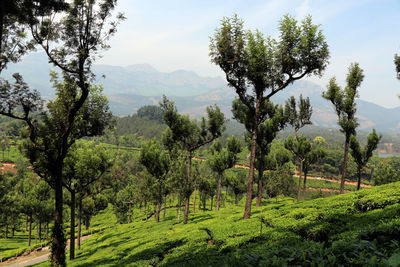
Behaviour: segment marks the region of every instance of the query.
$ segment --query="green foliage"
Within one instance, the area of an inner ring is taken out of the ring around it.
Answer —
[[[394,60],[394,61],[396,69],[397,78],[400,79],[400,57],[396,54],[395,53]]]
[[[148,119],[156,121],[160,123],[163,123],[163,113],[162,109],[158,106],[152,105],[148,105],[140,108],[137,112],[138,117],[143,118],[148,118]]]
[[[397,170],[391,165],[384,162],[380,162],[377,167],[375,171],[373,177],[375,186],[376,185],[380,185],[395,182],[400,180],[400,176]]]
[[[242,207],[229,204],[226,208],[219,212],[207,211],[192,214],[189,225],[175,224],[175,215],[158,224],[152,221],[142,221],[143,213],[137,215],[131,224],[116,225],[109,209],[101,214],[103,226],[113,225],[83,242],[82,250],[78,252],[79,261],[68,261],[70,266],[95,265],[130,265],[189,266],[235,266],[239,265],[258,266],[306,266],[316,264],[324,266],[391,266],[396,263],[400,248],[400,244],[396,241],[400,235],[400,222],[397,216],[400,209],[400,197],[398,189],[400,185],[397,183],[342,195],[295,204],[291,198],[280,198],[263,201],[263,207],[255,207],[254,213],[262,217],[262,233],[260,233],[260,217],[254,217],[248,220],[242,220],[240,211]]]

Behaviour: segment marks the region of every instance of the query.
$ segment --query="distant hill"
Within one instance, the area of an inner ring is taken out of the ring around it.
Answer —
[[[125,67],[104,65],[94,65],[93,69],[97,76],[97,82],[102,83],[104,87],[104,94],[108,96],[111,109],[115,115],[121,116],[134,114],[140,107],[146,105],[157,104],[164,94],[175,102],[179,111],[197,117],[205,115],[206,106],[216,104],[220,107],[227,117],[231,117],[231,103],[235,96],[234,90],[228,87],[222,77],[202,77],[191,71],[181,70],[168,73],[160,72],[148,64],[138,64]],[[301,94],[306,97],[310,97],[311,104],[314,112],[312,118],[314,125],[322,127],[337,128],[337,118],[331,103],[320,97],[324,89],[320,86],[307,81],[298,81],[276,95],[271,99],[277,103],[283,103],[292,95],[297,97]],[[386,108],[367,101],[357,100],[357,116],[359,120],[361,130],[369,130],[375,127],[380,132],[396,133],[400,131],[400,107],[394,108]],[[25,81],[39,90],[44,98],[49,98],[54,95],[54,91],[50,86],[48,73],[51,67],[47,62],[47,58],[41,53],[33,53],[25,58],[23,62],[10,66],[5,75],[17,72],[23,74]]]

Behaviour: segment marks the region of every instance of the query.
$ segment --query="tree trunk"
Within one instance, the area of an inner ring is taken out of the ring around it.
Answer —
[[[303,159],[300,159],[300,168],[299,177],[298,186],[297,199],[297,203],[301,202],[300,201],[301,195],[301,183],[302,179],[303,165]]]
[[[345,145],[344,156],[343,167],[341,179],[340,190],[340,194],[342,194],[344,193],[344,189],[346,174],[347,165],[348,157],[349,146],[350,140],[350,136],[348,135],[346,135]]]
[[[220,207],[221,190],[222,177],[222,173],[218,173],[218,181],[217,188],[216,205],[216,211],[219,211]]]
[[[62,166],[56,166],[55,168],[59,173],[53,177],[55,194],[55,214],[54,223],[52,237],[52,251],[51,256],[52,266],[66,266],[65,259],[65,237],[63,227],[63,195],[62,180],[62,176],[61,172],[62,170]]]
[[[163,217],[165,220],[167,205],[167,195],[165,195],[164,208]]]
[[[251,144],[250,163],[248,180],[246,196],[245,208],[244,215],[244,219],[249,219],[251,215],[252,192],[253,188],[253,182],[255,165],[256,147],[257,132],[258,124],[258,119],[261,101],[260,97],[258,96],[257,96],[255,113],[253,126],[254,128],[252,132]]]
[[[179,198],[178,202],[179,202],[178,214],[177,223],[179,224],[180,223],[181,209],[181,196],[179,193],[179,197],[177,198]]]
[[[194,192],[193,206],[192,210],[194,214],[195,213],[196,201],[196,196],[197,190],[195,187]]]
[[[88,216],[86,216],[85,219],[85,229],[88,230],[89,228],[90,221]]]
[[[29,231],[28,230],[28,215],[26,215],[25,218],[25,232]]]
[[[148,219],[147,216],[147,210],[148,212],[147,205],[147,201],[145,201],[145,213],[146,223]]]
[[[238,205],[238,194],[235,193],[235,205]]]
[[[187,224],[189,211],[190,195],[191,195],[190,189],[191,183],[191,166],[192,152],[190,151],[188,151],[187,162],[187,172],[186,191],[185,208],[184,215],[184,219],[183,223],[186,224]]]
[[[159,221],[160,213],[162,202],[162,185],[161,181],[159,181],[159,185],[158,196],[157,206],[155,216],[156,223],[160,222]]]
[[[42,230],[41,227],[42,229],[42,224],[40,219],[39,218],[38,233],[39,239],[39,243],[43,242],[42,241],[41,238],[42,232],[41,234]]]
[[[15,226],[13,226],[12,229],[12,238],[14,238],[15,230]]]
[[[212,212],[213,204],[213,196],[211,196],[211,200],[210,209]]]
[[[358,174],[357,189],[358,190],[360,190],[361,178],[361,169],[362,168],[358,167],[357,176]]]
[[[206,209],[206,205],[207,197],[208,196],[204,195],[203,202],[203,211],[207,210]]]
[[[30,215],[29,218],[29,225],[28,240],[28,246],[31,247],[31,238],[32,222],[32,215]]]
[[[82,197],[79,198],[78,207],[78,226],[77,247],[78,251],[80,248],[81,239],[82,231],[81,233],[82,216]]]
[[[264,165],[262,161],[260,160],[259,166],[258,169],[259,173],[258,182],[258,190],[257,195],[256,206],[261,206],[262,197],[263,187],[263,175],[264,169],[263,165]],[[262,158],[264,157],[263,153],[260,158]]]
[[[48,240],[49,236],[49,222],[47,222],[46,225],[46,240]]]
[[[306,171],[304,171],[304,175],[303,186],[303,193],[302,198],[303,202],[305,200],[306,190],[306,181],[308,172]]]
[[[75,257],[75,205],[76,199],[75,190],[71,190],[70,192],[71,196],[70,217],[71,217],[70,228],[70,260],[73,260]]]
[[[8,237],[8,223],[6,222],[5,236],[5,239],[9,238]]]
[[[128,219],[128,223],[131,223],[131,205],[132,205],[130,200],[129,204]]]

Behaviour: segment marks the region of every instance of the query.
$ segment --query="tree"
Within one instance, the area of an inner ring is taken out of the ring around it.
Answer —
[[[190,196],[192,192],[191,163],[193,152],[202,146],[212,142],[212,141],[221,136],[224,129],[225,118],[224,115],[217,106],[211,107],[213,106],[207,107],[208,121],[203,117],[199,126],[196,121],[191,121],[188,116],[182,115],[178,113],[174,103],[170,101],[164,96],[163,103],[160,103],[164,113],[164,120],[168,127],[163,137],[163,141],[167,148],[176,145],[186,152],[186,170],[185,195],[185,201],[184,224],[186,224],[188,219]]]
[[[382,135],[378,136],[374,128],[372,132],[372,133],[369,134],[367,138],[367,145],[363,148],[361,148],[359,143],[355,136],[353,135],[351,136],[350,141],[351,154],[353,157],[357,165],[357,190],[361,189],[360,188],[361,180],[361,173],[363,169],[366,165],[372,156],[373,152],[376,148],[382,137]]]
[[[396,69],[397,79],[399,79],[400,81],[400,56],[399,56],[396,54],[395,53],[394,61]]]
[[[169,156],[166,151],[162,151],[160,144],[154,139],[144,144],[140,156],[140,163],[144,165],[149,173],[156,179],[157,187],[157,207],[155,215],[155,219],[158,224],[159,221],[159,217],[162,203],[163,191],[165,191],[165,181],[170,168],[170,160]]]
[[[338,123],[341,129],[341,132],[345,134],[345,143],[343,165],[341,177],[340,193],[343,194],[346,175],[346,171],[348,158],[348,154],[350,143],[350,136],[356,134],[356,127],[359,125],[355,116],[356,108],[355,98],[359,97],[357,88],[361,85],[364,77],[363,72],[358,63],[351,63],[348,72],[346,80],[347,84],[343,90],[336,82],[336,80],[333,76],[328,84],[327,91],[323,92],[322,96],[333,104],[336,113],[338,117]]]
[[[33,10],[32,18],[38,18],[31,21],[30,29],[34,40],[46,53],[50,62],[62,71],[63,83],[56,82],[53,75],[53,79],[57,92],[56,100],[48,104],[49,112],[44,112],[40,122],[32,118],[31,113],[41,109],[41,101],[38,93],[29,91],[28,87],[20,75],[14,75],[15,83],[2,82],[0,96],[1,100],[0,114],[24,121],[28,127],[27,140],[26,144],[28,157],[36,173],[48,182],[55,190],[55,221],[53,230],[52,251],[52,265],[65,265],[65,239],[62,227],[63,221],[62,211],[63,207],[62,172],[65,158],[69,149],[78,138],[101,134],[107,127],[110,114],[107,109],[97,113],[91,113],[97,108],[87,101],[90,94],[90,84],[94,76],[91,70],[91,65],[100,51],[108,47],[106,41],[115,33],[118,22],[123,19],[123,15],[118,15],[116,21],[106,24],[116,4],[116,0],[103,0],[101,1],[73,1],[64,16],[55,16],[54,11],[49,14]],[[83,112],[85,103],[87,103],[87,112]],[[22,107],[22,114],[18,112],[17,107]]]
[[[303,184],[303,193],[302,197],[303,201],[305,199],[306,191],[306,187],[307,175],[310,169],[311,165],[316,163],[321,159],[325,157],[326,153],[326,151],[317,143],[311,143],[311,149],[305,156],[305,158],[303,162],[303,171],[304,175]]]
[[[374,183],[374,185],[381,185],[389,183],[396,182],[400,180],[399,172],[391,165],[384,162],[380,162],[377,167],[373,175]]]
[[[270,37],[265,38],[261,32],[243,31],[243,22],[236,15],[232,18],[223,18],[221,25],[211,39],[210,50],[211,61],[217,65],[225,72],[228,85],[234,88],[240,100],[251,112],[252,127],[250,131],[251,136],[250,167],[248,180],[244,218],[250,218],[251,212],[252,190],[255,165],[257,132],[258,126],[262,122],[265,115],[261,111],[261,107],[274,95],[296,81],[308,75],[321,75],[327,64],[329,56],[328,46],[318,25],[313,25],[311,16],[307,16],[299,26],[295,19],[287,15],[280,21],[279,29],[280,33],[279,41]]]
[[[63,186],[70,192],[71,198],[70,204],[71,212],[70,235],[70,258],[72,261],[75,257],[75,209],[78,205],[78,244],[80,245],[81,226],[82,214],[82,201],[84,198],[93,194],[95,183],[100,181],[111,166],[110,158],[103,147],[99,145],[97,146],[92,142],[78,142],[69,151],[64,163],[63,174],[64,179]]]
[[[300,163],[299,178],[298,183],[297,198],[297,202],[300,202],[301,194],[301,183],[303,171],[304,161],[305,163],[307,155],[312,151],[312,148],[311,143],[305,136],[301,135],[295,139],[291,136],[290,136],[286,139],[284,144],[286,149],[290,150],[298,159]]]
[[[246,176],[247,171],[241,168],[235,168],[226,173],[227,181],[229,185],[235,196],[235,205],[237,205],[239,201],[239,195],[240,195],[246,192]]]
[[[216,210],[218,211],[220,207],[221,187],[222,180],[225,170],[232,168],[236,164],[237,158],[237,154],[241,152],[241,145],[239,140],[234,137],[230,137],[227,141],[226,147],[223,149],[221,142],[218,140],[214,142],[210,149],[211,153],[211,156],[208,162],[212,170],[217,173],[218,177],[217,187]]]
[[[288,121],[290,125],[291,125],[293,129],[295,134],[295,138],[297,138],[298,132],[303,126],[312,124],[311,120],[310,120],[312,113],[312,108],[310,104],[309,98],[303,99],[302,95],[300,95],[300,99],[297,105],[296,100],[293,95],[286,101],[285,108],[285,112],[287,117],[288,115]]]

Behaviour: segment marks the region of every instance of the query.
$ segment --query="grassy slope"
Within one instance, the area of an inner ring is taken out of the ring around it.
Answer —
[[[176,224],[176,210],[168,210],[167,217],[157,224],[151,218],[147,223],[136,218],[133,223],[122,225],[114,224],[110,209],[101,214],[104,225],[114,225],[96,234],[85,242],[82,250],[78,252],[76,261],[68,262],[69,266],[147,266],[151,265],[186,266],[257,265],[280,266],[287,264],[313,265],[318,263],[322,265],[387,265],[399,263],[400,255],[400,221],[398,217],[400,209],[400,182],[357,192],[321,199],[317,199],[297,204],[288,198],[264,201],[261,208],[253,207],[251,220],[242,219],[243,207],[229,204],[219,212],[213,211],[191,213],[188,225]],[[260,217],[264,220],[262,232],[260,234]]]

